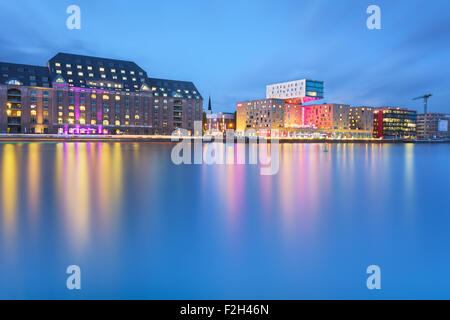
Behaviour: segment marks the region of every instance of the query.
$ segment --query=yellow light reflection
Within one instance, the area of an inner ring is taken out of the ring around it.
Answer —
[[[90,224],[90,184],[88,162],[87,145],[84,143],[66,143],[57,145],[56,160],[56,189],[59,194],[58,196],[60,209],[64,218],[69,242],[78,250],[82,250],[88,240]]]
[[[2,210],[4,234],[9,238],[15,234],[16,224],[18,193],[17,186],[18,188],[18,172],[16,155],[17,147],[11,144],[6,144],[3,149],[2,166],[2,202],[1,206]]]
[[[41,144],[37,143],[30,143],[28,146],[28,166],[27,164],[28,172],[28,208],[29,212],[33,218],[34,221],[39,210],[40,202],[40,181],[41,175],[40,160],[40,156],[39,151]]]

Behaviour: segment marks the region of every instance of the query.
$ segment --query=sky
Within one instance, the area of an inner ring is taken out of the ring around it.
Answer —
[[[43,65],[58,52],[64,52],[135,61],[152,77],[193,81],[207,103],[208,97],[212,97],[214,111],[234,112],[237,102],[265,98],[265,88],[268,84],[305,78],[325,81],[325,99],[321,102],[380,107],[392,106],[423,110],[423,102],[412,98],[430,93],[434,95],[429,102],[430,112],[450,112],[450,0],[371,1],[357,0],[242,0],[238,1],[200,0],[145,1],[93,0],[1,0],[0,5],[0,61],[38,65]],[[70,30],[66,27],[67,7],[74,4],[81,8],[81,30]],[[375,4],[381,8],[381,30],[369,30],[366,25],[368,6]]]

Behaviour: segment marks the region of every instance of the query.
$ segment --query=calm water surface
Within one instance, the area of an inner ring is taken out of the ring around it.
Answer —
[[[449,203],[450,145],[392,145],[348,144],[332,145],[330,152],[324,153],[320,144],[280,144],[280,170],[276,176],[261,176],[257,165],[203,165],[175,166],[171,161],[172,144],[144,143],[47,143],[13,144],[7,143],[0,146],[0,298],[47,298],[78,299],[87,298],[212,299],[285,299],[368,298],[381,299],[404,298],[450,298],[450,208]],[[382,272],[382,290],[374,293],[366,288],[366,267],[373,264],[380,265]],[[66,268],[74,263],[82,269],[82,291],[74,292],[66,289]]]

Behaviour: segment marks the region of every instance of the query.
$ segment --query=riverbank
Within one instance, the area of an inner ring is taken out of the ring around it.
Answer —
[[[127,135],[70,135],[42,134],[33,135],[31,134],[13,134],[15,135],[0,134],[0,142],[67,142],[161,142],[177,142],[172,140],[172,136]],[[419,140],[415,141],[407,140],[391,140],[369,139],[313,139],[291,138],[280,138],[278,143],[362,143],[374,143],[378,144],[383,143],[450,143],[450,139],[442,140]],[[212,138],[207,136],[203,137],[180,137],[180,139],[190,139],[194,140],[203,138],[204,142],[210,142]],[[250,139],[246,138],[246,143],[248,143]],[[234,142],[238,142],[236,137]]]

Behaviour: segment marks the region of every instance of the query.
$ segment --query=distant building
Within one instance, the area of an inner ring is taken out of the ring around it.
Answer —
[[[242,132],[251,129],[255,130],[257,134],[266,135],[270,134],[270,130],[279,130],[282,135],[289,136],[300,134],[323,134],[336,137],[348,137],[371,138],[373,130],[371,125],[365,122],[365,119],[371,119],[370,112],[365,109],[363,114],[359,108],[351,108],[349,105],[339,104],[301,105],[293,103],[297,100],[264,99],[260,100],[242,102],[237,104],[237,131]],[[360,122],[365,124],[367,127],[361,125],[361,129],[351,129],[350,123],[351,109],[355,117],[361,116]]]
[[[266,99],[297,99],[296,104],[304,103],[324,98],[324,81],[316,81],[312,80],[302,79],[303,80],[298,80],[273,84],[266,86]]]
[[[236,131],[243,133],[248,130],[255,130],[257,134],[264,135],[270,134],[270,130],[278,130],[282,132],[288,132],[296,128],[291,128],[291,124],[296,122],[293,117],[298,117],[301,106],[288,103],[286,100],[278,99],[264,99],[260,100],[256,100],[237,103],[236,127],[237,125]]]
[[[364,107],[350,107],[349,112],[349,126],[350,130],[355,131],[359,131],[371,133],[373,132],[373,114],[374,108],[372,107],[362,106]]]
[[[227,130],[227,129],[231,129],[235,130],[235,121],[234,114],[232,113],[226,113],[218,112],[220,113],[216,113],[208,114],[206,115],[207,121],[207,127],[212,126],[207,130],[216,131],[221,131],[223,132]]]
[[[416,127],[417,119],[417,115],[416,111],[406,109],[387,107],[387,108],[374,109],[374,115],[373,134],[374,138],[393,139],[416,139],[417,135]]]
[[[182,128],[194,133],[194,121],[202,119],[202,97],[192,82],[150,78],[145,71],[134,62],[60,53],[49,60],[46,67],[6,63],[0,63],[0,133],[53,133],[76,134],[171,134],[174,130]]]
[[[320,105],[310,105],[302,107],[302,118],[301,122],[304,127],[319,129],[331,132],[344,131],[349,131],[349,120],[348,120],[350,105],[332,104],[322,104]]]
[[[426,139],[433,138],[437,139],[442,138],[450,138],[450,114],[432,113],[428,113],[425,118],[425,114],[417,114],[417,135],[418,139]]]

